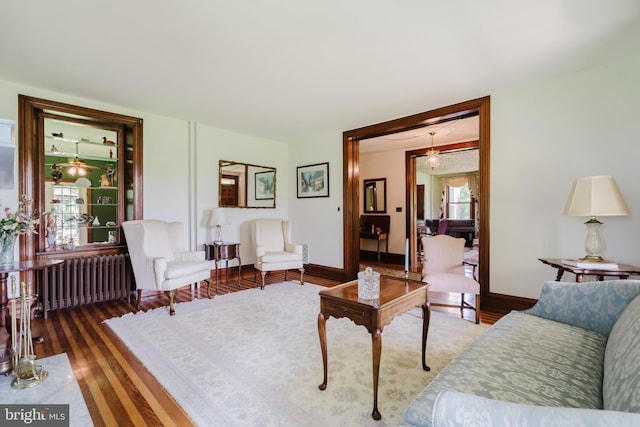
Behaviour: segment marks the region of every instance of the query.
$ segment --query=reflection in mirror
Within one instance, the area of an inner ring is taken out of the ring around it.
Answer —
[[[66,118],[47,115],[44,121],[45,134],[43,151],[45,176],[43,205],[46,213],[45,251],[72,250],[87,244],[104,243],[118,243],[119,235],[117,226],[120,221],[118,207],[119,203],[117,182],[119,149],[119,133],[103,126],[82,124]]]
[[[364,210],[368,213],[386,213],[386,178],[378,178],[376,179],[370,179],[364,180]]]
[[[275,208],[276,186],[276,169],[272,167],[263,166],[231,161],[219,160],[219,207],[262,208]]]

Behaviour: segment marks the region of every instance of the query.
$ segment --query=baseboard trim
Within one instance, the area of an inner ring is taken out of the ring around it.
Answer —
[[[304,264],[305,271],[316,276],[328,279],[344,282],[346,281],[346,277],[345,270],[337,268],[314,264]]]
[[[506,314],[513,310],[524,310],[529,308],[535,304],[537,300],[528,298],[494,293],[489,293],[489,294],[481,296],[481,310],[495,313]]]

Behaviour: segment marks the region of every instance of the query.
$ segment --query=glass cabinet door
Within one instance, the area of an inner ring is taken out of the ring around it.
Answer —
[[[64,118],[46,117],[44,121],[44,145],[43,149],[44,167],[44,215],[45,251],[64,250],[71,250],[90,244],[118,244],[120,237],[119,226],[122,220],[120,183],[122,179],[120,168],[122,153],[119,131],[94,125],[81,124]]]

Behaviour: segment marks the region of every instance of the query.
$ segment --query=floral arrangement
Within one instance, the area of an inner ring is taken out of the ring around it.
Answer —
[[[21,234],[37,234],[37,229],[39,222],[39,217],[34,213],[28,211],[29,207],[33,200],[27,200],[26,195],[22,195],[17,209],[14,213],[8,206],[1,210],[3,217],[0,217],[0,239],[4,240],[11,236],[17,236]]]
[[[376,234],[380,234],[381,232],[381,228],[379,227],[375,227],[375,232]]]

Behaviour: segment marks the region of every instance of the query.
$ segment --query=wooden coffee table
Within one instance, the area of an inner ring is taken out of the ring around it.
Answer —
[[[425,371],[429,371],[426,361],[426,342],[430,317],[430,311],[428,301],[428,287],[427,283],[389,277],[381,276],[380,281],[380,298],[376,300],[364,300],[358,299],[358,284],[357,280],[346,283],[320,292],[320,312],[318,316],[318,329],[323,360],[324,376],[323,383],[319,386],[320,390],[325,390],[327,386],[327,358],[326,319],[332,316],[336,318],[347,317],[358,325],[362,325],[371,333],[372,339],[373,391],[373,408],[372,417],[376,420],[380,420],[381,416],[377,404],[380,361],[383,328],[397,316],[402,314],[419,305],[423,312],[422,353],[422,366]]]

